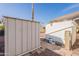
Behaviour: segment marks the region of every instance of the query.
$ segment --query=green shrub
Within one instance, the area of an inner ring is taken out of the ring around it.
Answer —
[[[4,26],[2,24],[0,27],[0,30],[4,30]]]

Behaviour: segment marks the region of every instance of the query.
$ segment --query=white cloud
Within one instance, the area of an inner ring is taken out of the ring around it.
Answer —
[[[64,9],[63,11],[67,11],[73,9],[77,7],[79,7],[79,4],[75,4],[73,5],[72,5]]]

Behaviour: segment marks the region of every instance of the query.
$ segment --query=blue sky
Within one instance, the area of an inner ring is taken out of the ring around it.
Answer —
[[[51,21],[52,20],[58,17],[62,16],[66,14],[72,13],[78,11],[79,11],[79,4],[75,3],[77,4],[73,3],[45,3],[47,4],[43,3],[45,4],[41,3],[37,3],[39,4],[34,4],[35,14],[35,19],[38,21],[40,21],[40,23],[44,24],[44,25]],[[31,13],[32,8],[30,7],[32,7],[31,3],[29,3],[31,4],[27,3],[22,4],[24,3],[11,4],[13,3],[1,4],[0,2],[0,18],[3,16],[8,16],[22,18],[27,20],[31,20],[31,16],[32,18]]]

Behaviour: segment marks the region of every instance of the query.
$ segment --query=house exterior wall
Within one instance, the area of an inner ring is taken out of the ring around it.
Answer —
[[[26,21],[28,20],[24,21],[26,20],[13,19],[9,18],[4,18],[5,32],[5,54],[6,56],[10,56],[21,55],[21,54],[29,52],[40,47],[40,36],[39,38],[40,31],[40,27],[39,29],[40,25],[38,22]]]
[[[71,39],[72,43],[72,47],[76,41],[77,37],[77,25],[75,23],[72,28],[72,41]]]
[[[58,31],[59,32],[55,32],[50,34],[46,34],[46,38],[48,39],[51,38],[55,41],[61,42],[61,43],[65,44],[65,39],[64,41],[65,37],[65,31],[70,31],[72,34],[72,27],[70,27],[70,28]]]
[[[46,36],[47,39],[51,37],[54,41],[57,41],[62,43],[65,44],[65,39],[64,41],[65,35],[65,31],[70,31],[72,34],[72,27],[73,25],[72,20],[67,21],[57,22],[56,23],[48,24],[46,27],[46,34],[45,32]]]
[[[51,23],[46,25],[46,34],[57,31],[58,30],[65,28],[71,27],[73,24],[72,25],[72,20],[68,21],[64,21],[60,22],[55,22],[51,24]]]

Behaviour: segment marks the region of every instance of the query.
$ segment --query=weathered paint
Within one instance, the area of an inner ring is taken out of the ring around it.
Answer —
[[[59,30],[65,28],[71,27],[73,25],[71,20],[67,21],[65,21],[52,23],[46,25],[46,34],[53,32],[56,32],[54,31]]]
[[[56,23],[48,24],[46,27],[46,38],[49,39],[47,38],[51,38],[55,41],[58,41],[64,44],[65,44],[65,39],[64,41],[65,35],[65,31],[67,31],[67,30],[71,32],[72,34],[72,26],[73,24],[71,20],[67,21],[57,22]]]
[[[69,50],[70,48],[71,50],[71,48],[74,44],[75,43],[77,38],[79,38],[77,36],[76,29],[77,31],[77,26],[78,26],[75,20],[66,20],[64,21],[56,22],[48,24],[46,27],[46,34],[45,32],[46,36],[46,39],[52,38],[54,40],[52,41],[57,41],[62,43],[66,46],[64,47]]]

